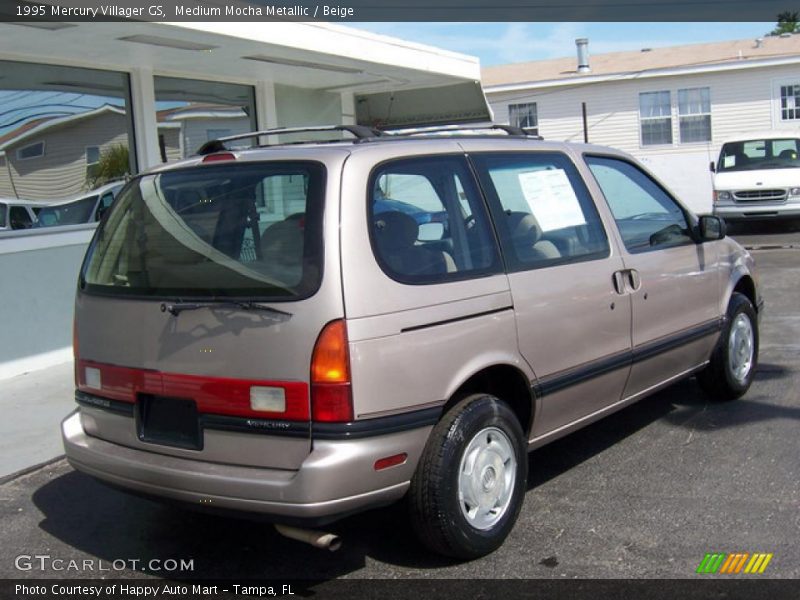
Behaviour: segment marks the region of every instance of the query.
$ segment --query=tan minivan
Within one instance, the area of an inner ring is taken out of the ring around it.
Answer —
[[[144,173],[126,184],[98,228],[81,269],[75,316],[76,397],[79,407],[62,425],[66,454],[74,468],[131,491],[209,508],[259,513],[284,526],[319,526],[348,514],[406,498],[415,530],[430,549],[463,559],[485,555],[500,546],[517,519],[526,489],[528,452],[692,374],[714,400],[731,400],[744,394],[753,380],[758,352],[758,316],[762,307],[750,254],[729,238],[719,217],[693,215],[631,157],[610,148],[540,141],[510,127],[448,134],[388,135],[358,126],[322,128],[349,139],[227,150],[224,139],[207,144],[196,157]]]

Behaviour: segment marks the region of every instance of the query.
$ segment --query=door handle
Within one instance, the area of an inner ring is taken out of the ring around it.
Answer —
[[[637,291],[641,286],[641,279],[639,273],[635,268],[627,270],[628,277],[632,291]]]
[[[617,294],[622,295],[625,293],[625,277],[623,271],[617,271],[613,273],[613,283],[615,290]]]
[[[622,270],[616,271],[613,274],[613,283],[616,293],[621,295],[626,293],[628,290],[632,292],[638,291],[641,286],[641,279],[637,270],[633,269],[626,269]]]

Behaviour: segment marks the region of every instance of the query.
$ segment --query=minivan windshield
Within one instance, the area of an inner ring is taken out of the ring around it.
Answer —
[[[800,139],[794,138],[784,138],[780,139],[758,139],[730,142],[723,145],[720,155],[717,168],[718,172],[742,171],[764,169],[800,168]]]
[[[202,299],[241,298],[257,300],[293,300],[312,295],[320,285],[322,265],[322,221],[325,173],[322,164],[311,162],[253,162],[238,164],[227,162],[146,175],[134,180],[120,195],[92,241],[82,271],[82,287],[88,293],[173,299]]]

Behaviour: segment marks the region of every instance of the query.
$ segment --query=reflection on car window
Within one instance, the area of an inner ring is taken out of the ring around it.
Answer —
[[[660,247],[673,246],[692,242],[685,214],[678,204],[650,177],[634,165],[623,160],[605,157],[588,156],[586,160],[604,195],[614,217],[626,248],[633,253]]]
[[[96,243],[90,249],[84,269],[87,290],[110,294],[164,297],[208,297],[243,296],[277,300],[304,297],[317,290],[321,276],[321,265],[324,168],[316,163],[290,163],[226,165],[168,172],[141,177],[122,194],[101,226]]]
[[[524,154],[481,154],[473,156],[482,185],[496,204],[495,217],[506,257],[512,268],[524,269],[580,260],[589,260],[607,255],[609,250],[607,238],[595,206],[574,165],[563,154],[547,153],[528,153]]]
[[[500,271],[499,256],[482,200],[463,159],[451,156],[397,161],[381,166],[371,177],[369,214],[375,251],[380,264],[393,278],[406,283],[432,283]]]

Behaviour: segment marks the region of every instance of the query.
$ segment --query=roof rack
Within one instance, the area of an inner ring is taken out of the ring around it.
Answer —
[[[225,143],[236,140],[253,138],[270,135],[276,135],[291,134],[311,132],[334,132],[338,131],[350,133],[357,139],[365,139],[378,137],[385,134],[379,130],[360,125],[331,125],[327,126],[294,127],[290,128],[286,127],[274,128],[241,134],[231,135],[208,141],[199,148],[197,154],[201,156],[227,150]]]
[[[464,124],[449,125],[421,128],[417,131],[408,131],[401,133],[391,133],[387,132],[383,135],[387,136],[409,136],[424,135],[432,133],[437,133],[458,132],[462,131],[467,132],[475,130],[493,130],[505,132],[508,136],[521,137],[536,139],[544,139],[540,136],[529,132],[524,128],[508,125],[491,123],[493,124],[480,125]]]

